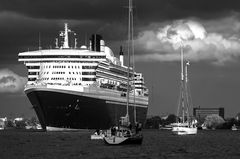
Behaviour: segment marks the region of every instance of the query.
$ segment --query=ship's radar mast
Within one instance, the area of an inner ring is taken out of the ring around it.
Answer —
[[[75,48],[76,50],[77,46],[77,39],[76,37],[77,35],[74,31],[70,30],[67,23],[64,23],[64,30],[59,32],[59,37],[57,37],[55,41],[55,46],[56,44],[55,48],[65,49],[69,49],[69,48],[73,49]]]
[[[67,23],[63,24],[65,25],[64,36],[64,41],[63,48],[69,48],[68,37],[68,24]]]

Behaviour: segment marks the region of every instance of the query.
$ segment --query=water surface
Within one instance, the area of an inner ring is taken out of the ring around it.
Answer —
[[[222,130],[209,131],[199,130],[197,135],[189,136],[179,136],[173,135],[169,130],[143,130],[144,137],[143,144],[139,146],[128,145],[126,146],[109,146],[104,144],[102,140],[98,140],[94,141],[89,139],[92,131],[82,132],[41,132],[17,130],[8,130],[6,131],[0,131],[0,158],[3,159],[44,159],[60,159],[95,158],[99,159],[114,158],[150,158],[148,159],[154,158],[158,159],[165,158],[184,158],[182,159],[191,158],[197,159],[204,158],[233,158],[240,159],[240,131]]]

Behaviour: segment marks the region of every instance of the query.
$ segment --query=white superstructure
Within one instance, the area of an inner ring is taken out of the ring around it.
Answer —
[[[57,87],[61,86],[61,90],[63,86],[70,87],[84,87],[95,86],[122,91],[127,91],[127,68],[124,64],[123,52],[121,48],[120,53],[120,58],[115,57],[112,51],[109,47],[105,46],[105,42],[100,35],[92,35],[90,40],[89,47],[85,46],[77,47],[76,34],[68,28],[68,24],[65,24],[65,30],[60,32],[59,38],[56,39],[56,47],[53,49],[38,50],[34,51],[30,51],[19,53],[19,61],[23,61],[28,69],[28,80],[26,88],[29,86],[30,87],[42,85],[46,86]],[[141,73],[133,73],[132,68],[130,68],[130,78],[133,80],[132,84],[135,84],[135,91],[136,95],[143,96],[148,96],[148,91],[144,83],[144,79]]]

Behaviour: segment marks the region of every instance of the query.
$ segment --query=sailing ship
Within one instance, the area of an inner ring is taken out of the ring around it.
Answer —
[[[172,132],[175,134],[180,135],[197,134],[197,125],[196,127],[197,121],[194,119],[190,120],[190,109],[192,108],[191,103],[191,97],[188,78],[188,66],[190,65],[189,61],[187,61],[184,63],[183,63],[184,59],[183,50],[182,43],[180,48],[181,50],[181,73],[180,94],[178,107],[177,112],[177,116],[181,116],[179,122],[179,119],[176,120],[178,120],[174,127],[172,128]],[[184,72],[184,65],[185,63],[185,75]]]
[[[133,144],[142,144],[143,138],[143,136],[141,132],[140,133],[141,127],[141,123],[138,123],[136,120],[136,110],[134,110],[134,117],[135,131],[132,131],[132,125],[129,119],[129,82],[130,82],[128,77],[128,81],[127,83],[128,87],[127,92],[126,114],[125,116],[121,117],[119,125],[117,126],[112,127],[112,128],[106,136],[103,138],[105,143],[111,145]],[[128,75],[130,72],[130,55],[132,51],[133,63],[133,69],[134,67],[134,61],[133,32],[133,15],[132,0],[129,0],[129,13],[128,42]],[[129,48],[131,47],[132,49]]]
[[[129,100],[129,107],[130,121],[138,120],[139,122],[144,123],[146,119],[148,104],[148,90],[145,84],[142,73],[135,72],[133,68],[125,66],[123,47],[120,46],[119,57],[115,56],[110,48],[106,45],[102,36],[98,34],[93,34],[90,38],[88,47],[87,44],[78,47],[77,34],[65,23],[64,29],[55,40],[55,48],[42,49],[39,39],[39,50],[22,52],[18,54],[19,60],[25,64],[28,70],[28,81],[25,87],[24,91],[30,101],[43,129],[48,130],[68,130],[91,129],[107,129],[111,126],[118,123],[117,119],[125,115],[125,111],[126,101]],[[133,114],[135,114],[136,119],[133,119]]]

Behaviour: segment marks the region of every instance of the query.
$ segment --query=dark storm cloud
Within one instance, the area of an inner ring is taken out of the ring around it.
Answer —
[[[120,16],[123,12],[123,7],[128,5],[128,1],[126,0],[84,0],[21,0],[2,0],[0,3],[0,7],[1,11],[9,11],[18,13],[23,14],[27,16],[36,18],[55,19],[76,19],[80,20],[87,19],[102,19],[109,19],[118,21]],[[204,18],[211,18],[221,16],[230,12],[239,11],[240,1],[238,0],[232,0],[228,1],[220,0],[147,0],[149,1],[141,0],[137,0],[133,2],[137,9],[138,14],[146,20],[152,20],[175,19],[182,18],[188,16],[194,16]]]
[[[9,0],[5,0],[0,2],[0,9],[3,11],[9,11],[19,13],[27,16],[36,18],[55,19],[96,19],[100,18],[102,19],[117,18],[115,14],[120,13],[121,9],[121,6],[123,6],[124,1],[99,0],[90,0],[92,1],[86,0],[49,0],[15,0],[7,1]]]
[[[17,64],[17,53],[22,51],[31,50],[38,48],[38,36],[41,32],[41,42],[43,48],[54,46],[54,40],[57,35],[59,30],[62,30],[64,22],[68,22],[72,30],[76,31],[78,34],[79,46],[86,42],[86,37],[93,33],[98,33],[103,35],[107,45],[118,48],[121,41],[126,40],[127,30],[127,10],[128,0],[49,0],[0,0],[0,18],[1,22],[0,31],[0,63],[6,63],[10,61]],[[240,1],[236,0],[227,1],[211,0],[147,0],[135,0],[133,1],[135,8],[135,38],[141,30],[146,30],[146,27],[152,27],[152,24],[181,18],[194,17],[201,19],[207,18],[210,19],[215,19],[222,16],[228,16],[228,15],[239,11]]]
[[[218,17],[226,16],[232,13],[232,12],[236,12],[240,11],[240,1],[236,0],[232,0],[228,1],[224,0],[151,0],[146,1],[140,0],[141,1],[136,1],[138,10],[140,10],[139,14],[142,16],[140,17],[150,21],[154,21],[171,20],[184,18],[189,17],[197,17],[203,19],[220,18]]]

